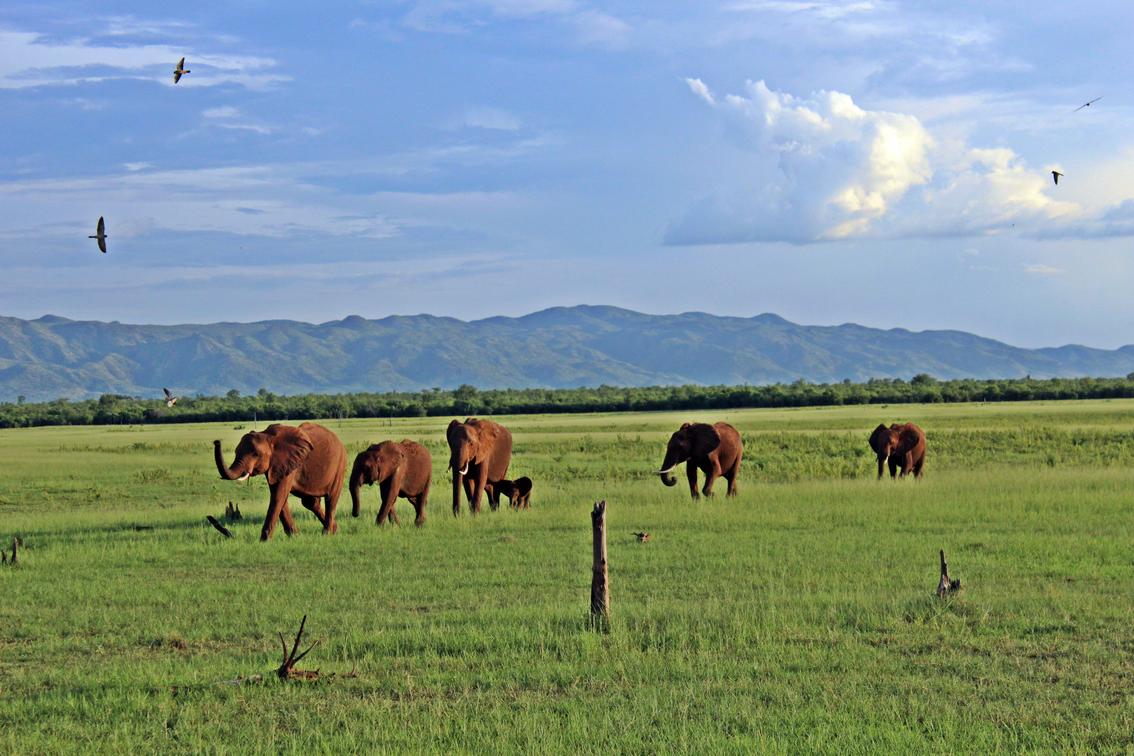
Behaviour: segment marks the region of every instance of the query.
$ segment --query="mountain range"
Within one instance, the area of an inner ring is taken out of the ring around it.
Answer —
[[[603,385],[758,384],[805,379],[814,382],[911,377],[922,372],[941,378],[1120,376],[1134,371],[1134,345],[1109,351],[1073,345],[1029,350],[960,331],[881,330],[852,324],[833,326],[798,325],[770,313],[747,318],[703,314],[651,315],[608,306],[555,307],[520,317],[493,317],[469,322],[431,315],[393,316],[371,321],[357,316],[319,324],[280,320],[192,325],[141,325],[72,320],[49,315],[31,321],[0,316],[0,401],[13,401],[20,395],[31,401],[89,398],[105,393],[160,397],[163,385],[182,395],[253,392],[262,387],[279,394],[406,390],[471,384],[479,388],[568,387]]]

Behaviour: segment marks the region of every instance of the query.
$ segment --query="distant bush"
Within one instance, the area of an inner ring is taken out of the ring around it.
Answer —
[[[674,410],[881,404],[983,402],[1115,398],[1134,397],[1134,374],[1125,378],[971,379],[941,381],[924,374],[907,381],[899,379],[872,379],[863,383],[816,384],[803,381],[755,386],[661,386],[626,388],[608,386],[568,389],[507,389],[479,390],[466,384],[453,391],[434,389],[416,392],[402,392],[280,396],[266,391],[245,397],[233,390],[220,397],[184,397],[171,409],[161,399],[142,399],[109,393],[87,401],[58,400],[44,403],[0,403],[0,428],[58,425],[92,425],[220,421],[241,422],[283,421],[307,418],[362,418]]]

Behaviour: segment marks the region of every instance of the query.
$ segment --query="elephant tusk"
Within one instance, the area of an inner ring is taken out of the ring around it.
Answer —
[[[458,474],[463,476],[467,474],[469,466],[468,462],[465,466]]]
[[[252,473],[248,472],[247,471],[244,475],[236,479],[238,482],[248,480],[251,474]]]
[[[681,463],[677,463],[670,467],[671,468],[661,470],[657,470],[655,474],[662,475],[669,474]]]

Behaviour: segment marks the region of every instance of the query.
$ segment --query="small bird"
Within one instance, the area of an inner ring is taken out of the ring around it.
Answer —
[[[185,62],[185,57],[182,57],[173,72],[173,80],[176,85],[182,76],[191,72],[190,70],[184,68]]]
[[[637,532],[634,534],[639,542],[648,542],[650,539],[650,534],[647,532]]]
[[[107,252],[106,243],[108,236],[105,232],[105,224],[104,219],[101,215],[96,226],[96,235],[90,235],[88,238],[97,240],[97,245],[101,252],[105,254]]]
[[[163,391],[165,395],[165,399],[167,406],[171,408],[176,404],[180,397],[173,395],[168,388],[163,387]]]
[[[1077,112],[1082,109],[1089,107],[1094,103],[1103,98],[1100,96],[1089,101],[1080,106],[1071,112]]]
[[[1051,171],[1055,185],[1058,185],[1060,177],[1065,175],[1055,170]]]

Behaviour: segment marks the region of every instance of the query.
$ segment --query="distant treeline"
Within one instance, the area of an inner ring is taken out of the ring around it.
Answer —
[[[873,379],[863,383],[814,384],[805,381],[757,386],[663,386],[632,388],[518,389],[479,390],[466,384],[454,390],[433,389],[416,392],[360,393],[332,395],[311,394],[280,396],[263,389],[246,397],[234,389],[223,396],[184,397],[171,409],[163,401],[107,393],[98,399],[79,401],[58,400],[44,403],[0,403],[0,428],[58,425],[124,424],[224,421],[269,421],[308,418],[371,418],[625,411],[678,410],[878,404],[979,402],[1115,398],[1134,398],[1134,372],[1124,378],[1080,378],[975,380],[966,379],[942,381],[923,374],[910,379]]]

